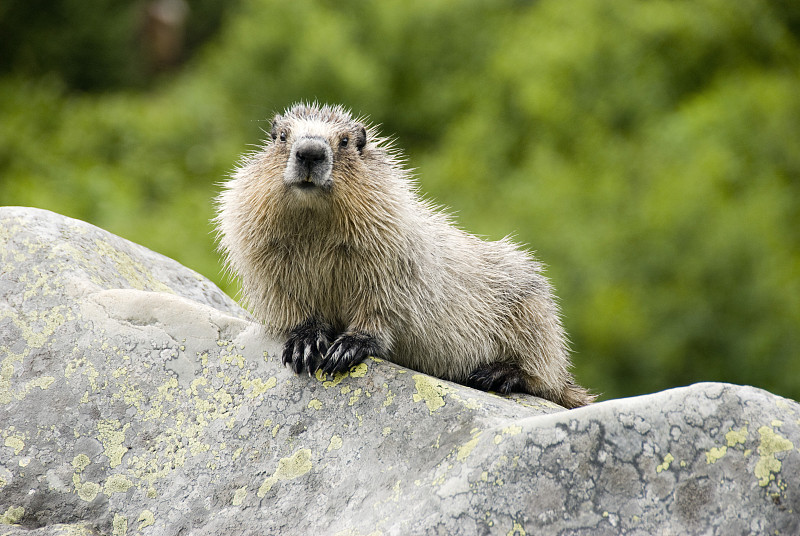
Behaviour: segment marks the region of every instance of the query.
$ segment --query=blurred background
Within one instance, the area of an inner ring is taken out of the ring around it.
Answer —
[[[543,260],[556,287],[573,344],[576,377],[605,399],[640,394],[701,381],[721,381],[753,385],[800,400],[800,4],[795,0],[583,0],[561,1],[485,0],[280,1],[266,0],[5,0],[0,8],[0,204],[37,206],[92,223],[180,261],[236,295],[236,282],[225,280],[212,237],[213,198],[240,155],[260,142],[273,114],[301,98],[341,104],[369,117],[405,151],[427,197],[451,209],[463,229],[494,240],[511,233]]]

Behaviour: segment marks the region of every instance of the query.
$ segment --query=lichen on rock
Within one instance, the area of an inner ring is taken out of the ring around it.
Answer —
[[[1,208],[0,221],[0,535],[242,533],[323,534],[679,534],[800,533],[800,404],[751,387],[706,383],[623,400],[613,400],[570,411],[529,396],[500,397],[404,369],[384,360],[370,359],[335,377],[296,375],[280,365],[280,341],[269,340],[248,314],[209,281],[171,260],[87,224],[37,209]]]

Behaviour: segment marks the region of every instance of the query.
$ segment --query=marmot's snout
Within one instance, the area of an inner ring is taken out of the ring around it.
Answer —
[[[331,187],[331,175],[333,154],[329,144],[324,138],[314,137],[301,137],[293,144],[284,176],[287,185],[303,188],[321,187],[326,189]]]

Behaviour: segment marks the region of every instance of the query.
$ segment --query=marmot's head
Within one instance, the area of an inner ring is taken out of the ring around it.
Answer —
[[[387,139],[380,136],[376,129],[339,106],[326,106],[300,103],[274,117],[268,137],[260,149],[245,156],[219,196],[220,236],[241,235],[248,241],[275,239],[277,235],[295,236],[300,232],[321,235],[325,233],[364,233],[373,228],[383,228],[385,220],[398,220],[400,211],[413,210],[416,184],[403,164],[403,159]]]
[[[364,152],[368,139],[368,132],[366,126],[341,107],[298,104],[273,118],[270,134],[265,150],[274,159],[285,162],[282,179],[285,187],[301,198],[329,194],[336,186],[336,182],[346,176],[360,173],[363,166]]]

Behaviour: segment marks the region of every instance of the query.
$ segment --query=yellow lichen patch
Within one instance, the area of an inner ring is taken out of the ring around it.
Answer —
[[[162,446],[159,450],[158,458],[162,458],[161,464],[157,463],[156,458],[150,458],[133,456],[128,459],[127,464],[133,475],[142,478],[146,475],[151,479],[160,478],[173,469],[184,465],[188,456],[208,451],[209,446],[197,440],[204,426],[188,418],[181,412],[176,412],[175,417],[175,426],[163,428],[158,441]]]
[[[101,490],[101,486],[99,484],[92,482],[81,482],[80,476],[77,474],[73,474],[73,483],[79,498],[87,502],[93,501]]]
[[[112,526],[112,532],[113,536],[124,536],[127,532],[127,526],[128,524],[127,517],[119,514],[115,514],[113,519]]]
[[[350,372],[351,377],[355,378],[364,377],[368,371],[368,367],[365,363],[361,363],[351,367]]]
[[[715,447],[711,449],[705,453],[707,462],[707,464],[711,464],[715,463],[725,455],[727,451],[727,446],[723,446],[721,447]]]
[[[450,395],[452,398],[458,401],[466,408],[472,410],[478,409],[482,407],[481,403],[477,399],[473,398],[464,398],[459,395],[457,391],[453,391]]]
[[[331,380],[327,380],[327,374],[321,371],[322,370],[317,370],[315,376],[318,380],[323,382],[323,387],[326,389],[337,386],[341,382],[350,375],[349,372],[338,372],[333,375]]]
[[[248,398],[253,399],[263,395],[268,390],[274,388],[277,384],[277,378],[273,376],[264,381],[260,378],[256,378],[252,380],[243,380],[242,385],[245,390],[252,389],[252,391],[247,394]]]
[[[14,434],[9,436],[5,437],[4,445],[13,449],[15,455],[18,455],[23,449],[25,445],[24,440],[24,436]]]
[[[663,459],[663,463],[659,464],[656,468],[656,472],[659,473],[668,469],[673,461],[674,461],[674,457],[671,453],[667,453]]]
[[[32,311],[20,314],[6,314],[5,316],[10,318],[20,331],[27,344],[27,348],[37,348],[42,347],[59,327],[63,325],[66,321],[74,318],[64,305],[56,305],[51,310]]]
[[[330,438],[330,443],[326,451],[338,450],[342,447],[343,441],[341,437],[335,434]]]
[[[235,354],[230,354],[223,356],[222,361],[225,364],[231,364],[239,368],[239,369],[243,369],[245,364],[245,360],[243,355],[237,353]]]
[[[224,406],[229,406],[233,403],[233,398],[229,392],[225,388],[221,388],[215,392],[213,396],[214,400],[219,404],[218,410],[224,412],[227,408]]]
[[[35,277],[35,281],[28,283],[26,291],[23,294],[23,301],[26,301],[37,294],[41,289],[41,295],[44,296],[53,295],[54,293],[49,275],[42,272],[38,266],[31,266],[31,272]],[[20,281],[27,278],[27,274],[23,274],[20,277]]]
[[[390,427],[387,426],[382,429],[382,434],[384,437],[388,436],[391,432],[391,427]]]
[[[38,388],[44,390],[50,387],[55,380],[55,378],[48,376],[40,376],[29,381],[18,391],[12,395],[18,400],[23,400],[34,388]],[[0,394],[0,398],[4,398],[2,394]],[[2,391],[2,387],[0,385],[0,391]]]
[[[477,432],[473,438],[457,449],[457,453],[456,457],[457,461],[462,462],[469,456],[474,449],[478,442],[481,434],[481,432]]]
[[[514,520],[512,527],[508,532],[506,536],[526,536],[526,532],[525,532],[524,528],[518,521]]]
[[[247,486],[242,487],[237,489],[234,493],[232,500],[232,505],[237,506],[241,505],[246,497],[247,493]]]
[[[134,484],[124,476],[119,474],[114,474],[107,479],[102,491],[108,496],[109,496],[115,493],[126,493]]]
[[[64,374],[66,379],[70,379],[79,368],[84,368],[83,373],[88,379],[90,386],[93,391],[97,391],[99,387],[97,383],[97,378],[99,377],[99,373],[95,368],[93,364],[84,357],[84,358],[75,359],[69,362],[65,368],[65,372]]]
[[[781,469],[781,461],[774,457],[776,453],[792,450],[794,446],[792,442],[776,433],[773,429],[768,426],[763,426],[758,429],[760,437],[760,442],[758,449],[759,459],[755,467],[755,475],[759,480],[759,485],[763,487],[767,486],[775,477],[775,473],[779,473]]]
[[[11,402],[14,397],[11,387],[11,384],[10,380],[14,373],[14,362],[22,362],[27,351],[27,350],[21,354],[10,354],[0,362],[0,404],[7,404]]]
[[[257,493],[259,498],[263,498],[273,485],[280,481],[294,479],[304,475],[310,471],[312,467],[311,456],[311,449],[300,449],[289,457],[280,459],[278,463],[278,467],[272,476],[266,478],[260,487]]]
[[[494,444],[499,444],[502,440],[504,436],[512,436],[520,434],[522,431],[522,427],[517,425],[511,425],[502,429],[501,433],[496,435],[494,439]]]
[[[361,388],[360,388],[353,390],[353,395],[350,397],[349,402],[349,406],[351,406],[355,404],[359,399],[362,393],[363,392]]]
[[[727,445],[729,447],[733,447],[739,444],[744,444],[747,438],[747,427],[746,425],[738,430],[731,429],[730,431],[725,434]]]
[[[127,406],[136,408],[137,410],[141,409],[142,404],[146,401],[146,396],[138,386],[130,383],[127,373],[124,375],[120,375],[117,379],[115,388],[111,395],[112,400],[122,399]]]
[[[37,266],[31,266],[31,273],[35,276],[35,280],[27,284],[27,288],[23,295],[23,301],[26,301],[37,294],[41,290],[42,297],[54,294],[53,288],[50,284],[50,278],[48,274],[42,273],[41,269]],[[22,274],[19,281],[27,280],[27,274]]]
[[[431,415],[437,410],[445,405],[444,396],[448,394],[452,389],[438,380],[429,376],[420,374],[416,374],[411,377],[414,379],[417,392],[412,397],[414,402],[424,401]]]
[[[313,400],[310,400],[307,407],[312,409],[319,410],[322,408],[322,403],[320,400],[316,399],[311,399]]]
[[[79,473],[81,472],[91,463],[89,457],[85,454],[79,454],[73,458],[72,465],[75,470]]]
[[[122,456],[127,452],[127,448],[123,446],[125,439],[125,432],[130,427],[130,423],[126,423],[120,430],[121,423],[117,420],[112,419],[108,420],[102,420],[97,424],[98,430],[98,438],[104,446],[104,452],[109,460],[109,465],[112,469],[121,463]]]
[[[18,354],[10,353],[0,362],[0,404],[8,404],[14,399],[22,401],[34,388],[47,389],[56,379],[49,376],[41,376],[28,381],[19,391],[15,392],[12,388],[11,379],[15,370],[14,363],[22,363],[24,359],[29,353],[29,349],[25,349],[22,353]],[[0,314],[0,320],[4,317]]]
[[[383,502],[385,503],[392,502],[396,503],[400,501],[402,491],[401,490],[401,480],[397,480],[393,488],[392,494]]]
[[[100,239],[95,239],[96,252],[103,258],[108,259],[115,263],[116,272],[121,276],[126,279],[132,288],[139,290],[145,290],[170,293],[174,295],[174,291],[156,278],[152,274],[145,266],[117,248]]]
[[[24,515],[25,509],[21,506],[16,507],[11,505],[0,517],[0,524],[11,525],[18,523]]]
[[[136,521],[140,523],[137,530],[140,532],[146,527],[151,526],[155,524],[155,518],[153,512],[148,509],[144,509],[137,519]]]
[[[392,404],[396,395],[390,390],[388,389],[388,385],[384,383],[384,387],[386,390],[386,398],[382,406],[387,407]]]
[[[548,400],[542,399],[537,402],[537,406],[542,407],[550,409],[562,409],[562,407],[555,403]],[[524,402],[520,399],[514,399],[519,403]],[[521,404],[524,405],[526,404]]]

